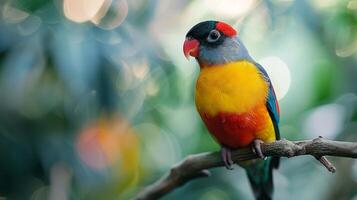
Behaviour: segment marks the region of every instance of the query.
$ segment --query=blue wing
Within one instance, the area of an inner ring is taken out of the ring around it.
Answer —
[[[278,125],[280,120],[280,111],[278,103],[273,86],[269,77],[267,73],[263,67],[260,64],[256,63],[255,64],[264,77],[267,82],[268,82],[269,86],[269,92],[267,101],[266,105],[269,112],[271,118],[273,122],[276,136],[276,139],[279,140],[280,138],[280,134]]]
[[[256,63],[255,64],[269,85],[269,92],[267,101],[266,105],[274,127],[276,139],[279,140],[280,140],[280,133],[278,123],[279,125],[280,115],[280,111],[279,106],[275,93],[273,86],[269,77],[267,73],[263,67],[260,64]],[[273,168],[277,168],[279,167],[280,159],[279,157],[273,157],[272,160],[271,165]]]

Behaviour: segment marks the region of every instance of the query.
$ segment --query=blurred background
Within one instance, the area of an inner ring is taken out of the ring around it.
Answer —
[[[236,27],[252,56],[266,68],[273,80],[281,106],[281,137],[293,140],[314,138],[320,135],[330,139],[357,141],[357,0],[170,0],[0,0],[0,199],[61,200],[70,199],[109,200],[130,199],[144,186],[151,183],[166,172],[174,164],[190,154],[208,151],[218,151],[219,147],[208,134],[194,107],[194,86],[199,69],[194,60],[186,61],[182,52],[184,37],[189,28],[201,21],[211,19],[226,21]],[[357,162],[351,159],[332,158],[337,168],[337,173],[331,174],[312,157],[299,157],[290,159],[283,159],[279,170],[275,172],[275,199],[334,200],[357,200]],[[244,171],[236,166],[234,171],[228,171],[223,168],[213,169],[211,177],[193,181],[167,195],[162,199],[200,199],[209,200],[254,199]]]

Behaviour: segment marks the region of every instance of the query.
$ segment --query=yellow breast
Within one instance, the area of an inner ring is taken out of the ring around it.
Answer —
[[[254,64],[246,61],[240,61],[216,66],[202,67],[197,81],[195,99],[197,108],[199,112],[203,112],[208,115],[213,116],[220,112],[227,113],[243,113],[248,112],[257,106],[265,104],[268,93],[268,85]]]

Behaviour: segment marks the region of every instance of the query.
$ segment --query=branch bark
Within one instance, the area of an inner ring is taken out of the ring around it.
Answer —
[[[206,169],[224,166],[224,165],[219,152],[212,152],[210,153],[203,153],[194,155],[190,155],[182,161],[171,168],[170,171],[154,183],[146,187],[133,199],[138,200],[150,200],[159,198],[191,180],[202,177],[206,177],[210,175],[209,171]],[[262,151],[265,156],[286,157],[292,157],[304,155],[311,155],[320,161],[331,173],[335,171],[334,167],[324,156],[333,156],[342,157],[357,158],[357,143],[350,142],[334,141],[320,137],[312,140],[296,141],[281,140],[271,143],[262,144]],[[246,160],[254,159],[258,158],[251,149],[246,148],[244,149],[237,149],[232,152],[232,158],[235,163]]]

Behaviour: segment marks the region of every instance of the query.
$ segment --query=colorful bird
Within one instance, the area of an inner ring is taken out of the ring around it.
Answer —
[[[195,100],[197,109],[208,130],[221,146],[221,156],[227,168],[232,169],[233,162],[231,158],[231,150],[251,146],[258,156],[264,158],[237,163],[245,168],[256,199],[261,200],[266,200],[271,199],[273,188],[273,181],[272,172],[273,168],[277,168],[279,164],[279,158],[274,157],[266,159],[261,150],[261,144],[264,142],[272,142],[280,139],[278,126],[279,120],[279,108],[275,93],[271,82],[264,68],[252,59],[239,37],[236,30],[229,25],[223,22],[213,21],[205,21],[196,25],[187,33],[183,48],[184,53],[187,58],[190,56],[195,57],[199,64],[200,68],[200,73],[196,85]]]

